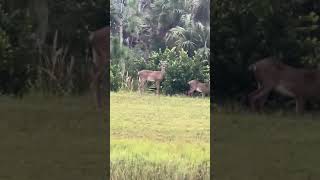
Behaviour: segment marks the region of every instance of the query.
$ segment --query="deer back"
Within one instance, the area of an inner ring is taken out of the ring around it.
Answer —
[[[142,70],[138,72],[138,75],[140,79],[148,80],[149,81],[153,81],[162,80],[164,77],[164,73],[160,71],[143,70]]]
[[[192,88],[196,89],[196,91],[201,92],[208,93],[210,92],[210,88],[208,83],[203,83],[197,80],[192,80],[188,82],[189,86]]]
[[[268,58],[259,61],[254,64],[250,67],[254,73],[255,79],[265,87],[269,87],[274,89],[283,94],[291,96],[315,96],[320,94],[320,71],[316,70],[309,70],[301,68],[295,68],[280,62],[276,62],[273,60]]]

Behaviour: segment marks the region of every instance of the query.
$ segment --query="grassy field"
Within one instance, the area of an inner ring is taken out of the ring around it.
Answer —
[[[111,115],[111,180],[135,179],[144,180],[179,180],[183,179],[188,180],[204,180],[209,179],[210,167],[210,111],[209,98],[171,97],[149,95],[145,94],[141,96],[136,93],[130,93],[121,92],[117,93],[111,93],[111,107],[110,111]]]
[[[232,112],[222,110],[214,112],[214,125],[216,130],[215,134],[214,151],[215,154],[214,159],[215,179],[224,180],[271,180],[316,180],[320,178],[320,158],[319,154],[320,150],[320,114],[313,114],[309,113],[303,116],[297,116],[292,112],[283,113],[281,112],[275,112],[268,114],[263,114],[259,115],[244,111]]]
[[[47,98],[36,96],[29,96],[21,100],[14,99],[7,97],[0,97],[0,147],[1,151],[0,160],[0,180],[14,180],[18,179],[25,180],[35,180],[39,179],[48,180],[70,180],[74,179],[81,180],[104,179],[106,171],[106,125],[105,120],[102,120],[103,115],[94,109],[90,97],[83,97],[57,98],[55,97]]]

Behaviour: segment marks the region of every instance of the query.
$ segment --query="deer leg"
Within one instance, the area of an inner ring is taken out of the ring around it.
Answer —
[[[107,87],[106,76],[104,72],[104,71],[101,72],[100,70],[98,78],[97,76],[96,79],[96,86],[95,84],[96,92],[96,96],[98,107],[99,108],[101,108],[104,102],[105,103],[107,100],[107,93],[106,95],[107,91]]]
[[[158,89],[156,80],[154,83],[156,90],[154,91],[155,95],[157,95]]]
[[[141,79],[140,84],[140,94],[144,93],[145,80]]]
[[[272,89],[270,88],[261,88],[260,90],[259,88],[257,92],[253,94],[253,96],[250,101],[251,107],[254,110],[256,110],[255,104],[257,101],[258,100],[267,96],[268,96],[268,95]]]
[[[253,97],[261,91],[261,88],[259,88],[255,90],[248,95],[249,104],[252,110],[255,111],[255,106],[256,108],[255,103],[254,101],[253,103]]]
[[[258,104],[258,111],[261,112],[267,99],[269,94],[266,94],[266,95],[260,98]]]
[[[97,104],[96,97],[96,82],[94,70],[91,70],[89,73],[91,83],[90,81],[90,87],[93,97],[94,102],[96,102]]]
[[[255,105],[254,103],[254,107],[255,109],[253,110],[258,110],[256,111],[261,112],[263,108],[265,103],[267,100],[269,96],[269,93],[267,93],[267,94],[263,96],[256,100]]]
[[[102,107],[102,101],[105,102],[107,101],[107,74],[105,73],[109,72],[108,66],[107,68],[105,64],[101,64],[99,65],[95,65],[93,71],[91,72],[92,82],[92,86],[95,93],[95,96],[97,104],[99,109]]]
[[[251,101],[253,100],[250,100],[262,90],[262,86],[261,83],[257,82],[257,89],[250,93],[247,97],[249,101],[250,106],[251,104],[251,109],[255,108],[253,107]],[[254,106],[256,105],[254,104],[253,104]]]
[[[143,80],[142,85],[142,93],[144,93],[145,87],[146,85],[144,84],[148,81]]]
[[[100,83],[100,79],[99,77],[95,75],[93,81],[93,87],[94,91],[97,104],[98,108],[101,108],[102,107],[101,98],[101,90]]]
[[[141,96],[142,92],[141,85],[142,83],[143,82],[139,81],[138,88]]]
[[[98,108],[102,107],[101,106],[99,94],[100,93],[99,90],[99,84],[98,73],[93,71],[96,71],[96,69],[93,69],[90,73],[91,78],[92,82],[91,81],[90,86],[92,90],[94,98],[94,100],[97,104]]]
[[[261,97],[259,100],[258,105],[257,102],[252,102],[254,96],[255,96],[262,90],[262,86],[258,86],[258,89],[255,90],[248,95],[248,98],[250,106],[253,111],[255,111],[258,106],[258,110],[261,111],[268,97],[268,94],[265,94],[267,95]]]
[[[143,80],[140,78],[139,77],[138,84],[138,88],[141,96],[142,92],[142,88],[141,90],[142,82]]]
[[[304,100],[302,97],[297,97],[296,100],[296,114],[302,114],[304,110],[305,101]]]
[[[140,88],[141,84],[141,79],[139,77],[138,82],[138,88],[140,95],[141,93],[141,86]]]
[[[188,92],[188,96],[191,96],[195,90],[195,88],[190,88],[190,90]]]
[[[156,81],[156,90],[157,88],[156,92],[158,96],[159,95],[160,85],[160,81]]]

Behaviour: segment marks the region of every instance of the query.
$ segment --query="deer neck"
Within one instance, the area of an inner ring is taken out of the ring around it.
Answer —
[[[161,75],[164,76],[166,72],[164,68],[161,68]]]

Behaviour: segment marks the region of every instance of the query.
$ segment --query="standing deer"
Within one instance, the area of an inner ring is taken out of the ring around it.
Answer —
[[[138,86],[140,94],[144,91],[145,83],[145,82],[149,81],[150,82],[155,82],[156,86],[156,94],[158,94],[159,96],[160,84],[163,80],[165,78],[165,74],[166,64],[161,64],[161,71],[160,71],[142,70],[138,72],[138,78],[139,82]]]
[[[257,103],[261,109],[262,108],[268,96],[271,91],[275,91],[282,95],[294,98],[296,102],[296,113],[302,113],[304,109],[305,101],[314,98],[320,97],[320,71],[316,70],[299,69],[289,66],[274,59],[269,57],[261,60],[249,66],[249,70],[253,71],[255,79],[258,83],[258,89],[249,94],[249,99],[251,108],[255,111]]]
[[[192,80],[188,82],[189,86],[189,90],[187,94],[191,97],[195,90],[196,91],[202,93],[202,97],[206,96],[204,95],[209,95],[210,93],[210,87],[209,83],[201,83],[200,81],[196,80]]]
[[[98,108],[102,108],[102,96],[106,102],[107,98],[107,94],[106,96],[108,86],[107,82],[109,77],[105,72],[109,72],[109,64],[110,55],[109,51],[110,45],[109,46],[110,35],[110,31],[109,27],[105,27],[92,32],[90,32],[89,39],[91,45],[93,57],[93,62],[94,66],[92,74],[92,82],[91,86],[95,93],[96,100],[97,102]]]

